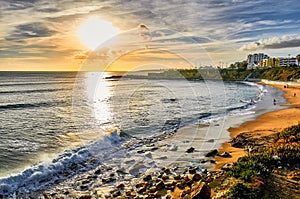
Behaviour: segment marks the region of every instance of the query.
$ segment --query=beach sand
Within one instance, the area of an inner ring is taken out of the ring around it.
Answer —
[[[284,106],[288,106],[288,108],[272,112],[266,113],[262,115],[251,121],[248,121],[242,124],[238,127],[228,129],[230,133],[230,137],[233,138],[244,132],[251,133],[252,137],[256,137],[267,136],[278,132],[285,128],[298,124],[300,120],[300,87],[292,87],[284,88],[284,85],[269,85],[278,88],[284,91],[284,96],[288,103],[286,104],[281,104]],[[215,156],[216,163],[215,167],[211,170],[219,170],[223,165],[228,163],[232,163],[238,160],[238,158],[247,155],[244,149],[232,147],[229,142],[225,142],[219,150],[219,153],[225,152],[229,152],[232,157],[230,158],[223,158],[219,156]],[[293,96],[295,92],[296,96]]]

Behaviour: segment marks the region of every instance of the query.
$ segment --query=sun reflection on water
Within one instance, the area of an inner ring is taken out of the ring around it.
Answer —
[[[111,81],[108,81],[104,79],[105,75],[105,73],[90,73],[87,79],[87,93],[88,101],[91,115],[94,120],[95,121],[91,121],[95,126],[97,129],[101,129],[107,131],[107,129],[112,127],[112,113],[111,106],[109,102],[113,94],[113,86]]]

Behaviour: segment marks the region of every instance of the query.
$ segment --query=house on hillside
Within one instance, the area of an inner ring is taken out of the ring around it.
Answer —
[[[263,53],[257,53],[253,54],[249,54],[247,57],[248,68],[254,68],[258,66],[261,60],[266,59],[270,58],[269,57],[269,56]]]

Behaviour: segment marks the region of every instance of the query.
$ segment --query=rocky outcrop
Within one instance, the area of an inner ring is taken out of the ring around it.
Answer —
[[[211,191],[207,184],[203,182],[200,182],[196,187],[195,189],[194,187],[194,191],[190,194],[190,198],[193,199],[210,199],[211,197]]]

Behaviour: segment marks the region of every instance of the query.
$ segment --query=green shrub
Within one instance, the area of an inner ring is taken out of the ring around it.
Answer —
[[[245,185],[241,183],[238,183],[229,189],[229,190],[226,195],[227,195],[228,198],[237,199],[249,199],[260,198],[260,196],[261,194],[259,189],[252,188]]]
[[[294,136],[295,136],[298,141],[300,138],[300,124],[299,124],[297,125],[296,125],[289,127],[285,129],[277,135],[277,137],[276,141],[282,138],[287,138],[293,135]]]
[[[253,179],[262,174],[265,170],[264,165],[260,162],[261,158],[260,157],[255,155],[256,156],[245,156],[238,159],[238,162],[234,163],[234,164],[230,171],[229,170],[229,175],[230,175],[236,178],[249,182]]]

